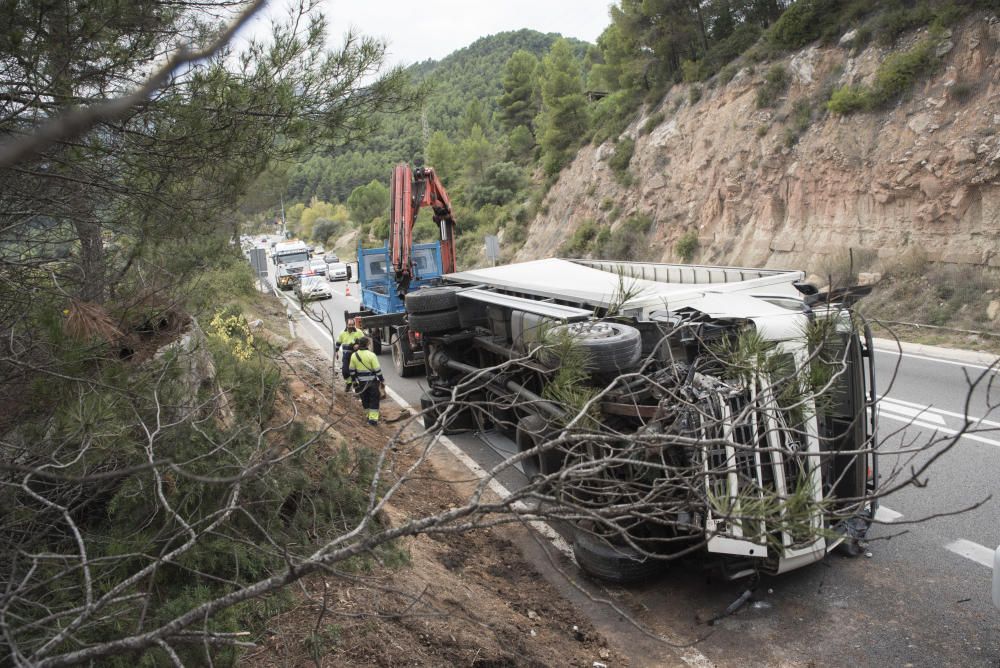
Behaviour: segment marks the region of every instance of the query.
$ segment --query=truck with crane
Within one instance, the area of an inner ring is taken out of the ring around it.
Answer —
[[[455,272],[455,222],[449,197],[440,179],[432,167],[413,168],[402,162],[394,168],[390,180],[390,237],[382,247],[365,249],[359,242],[357,259],[361,309],[354,312],[344,311],[345,322],[352,318],[371,336],[373,352],[380,355],[384,346],[391,347],[394,366],[399,376],[406,377],[422,374],[425,367],[420,333],[409,329],[404,302],[405,295],[411,291],[439,283],[443,275]],[[440,230],[440,240],[429,243],[413,243],[413,228],[420,210],[429,207]]]

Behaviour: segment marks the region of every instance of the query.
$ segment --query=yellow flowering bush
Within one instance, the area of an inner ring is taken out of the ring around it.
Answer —
[[[210,323],[210,334],[229,348],[235,358],[241,361],[248,361],[253,357],[255,349],[254,344],[255,340],[248,323],[241,313],[234,313],[226,309],[218,310]]]

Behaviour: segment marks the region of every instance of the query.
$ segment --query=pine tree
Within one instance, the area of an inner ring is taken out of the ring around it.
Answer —
[[[543,60],[543,73],[541,81],[542,109],[538,119],[540,142],[545,170],[550,174],[557,173],[569,158],[572,152],[586,135],[589,128],[585,97],[583,91],[580,65],[575,57],[569,43],[564,38],[555,42],[549,53]]]
[[[536,70],[539,62],[534,55],[524,50],[517,50],[505,64],[502,82],[504,93],[497,98],[500,119],[505,129],[511,131],[520,126],[526,126],[531,129],[533,120],[539,111],[538,105],[533,93],[536,85]]]

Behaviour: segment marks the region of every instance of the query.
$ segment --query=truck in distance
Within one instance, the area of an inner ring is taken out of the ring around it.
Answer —
[[[446,274],[439,285],[406,294],[407,327],[421,337],[429,389],[422,398],[425,426],[449,430],[475,429],[524,470],[535,498],[572,527],[577,562],[587,573],[620,582],[643,578],[669,559],[698,552],[714,557],[730,575],[785,572],[819,561],[837,545],[856,554],[877,509],[877,450],[873,353],[870,330],[851,312],[862,288],[819,293],[798,271],[648,263],[552,259]]]
[[[307,246],[303,241],[290,241],[277,243],[272,250],[272,259],[276,267],[277,286],[283,290],[291,290],[301,274],[309,268],[310,254]]]

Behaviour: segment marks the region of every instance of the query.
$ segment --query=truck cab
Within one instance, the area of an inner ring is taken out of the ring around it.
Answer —
[[[299,241],[277,242],[272,252],[272,257],[276,267],[276,278],[278,287],[283,290],[291,290],[300,276],[308,270],[311,256],[308,246],[303,242]]]

